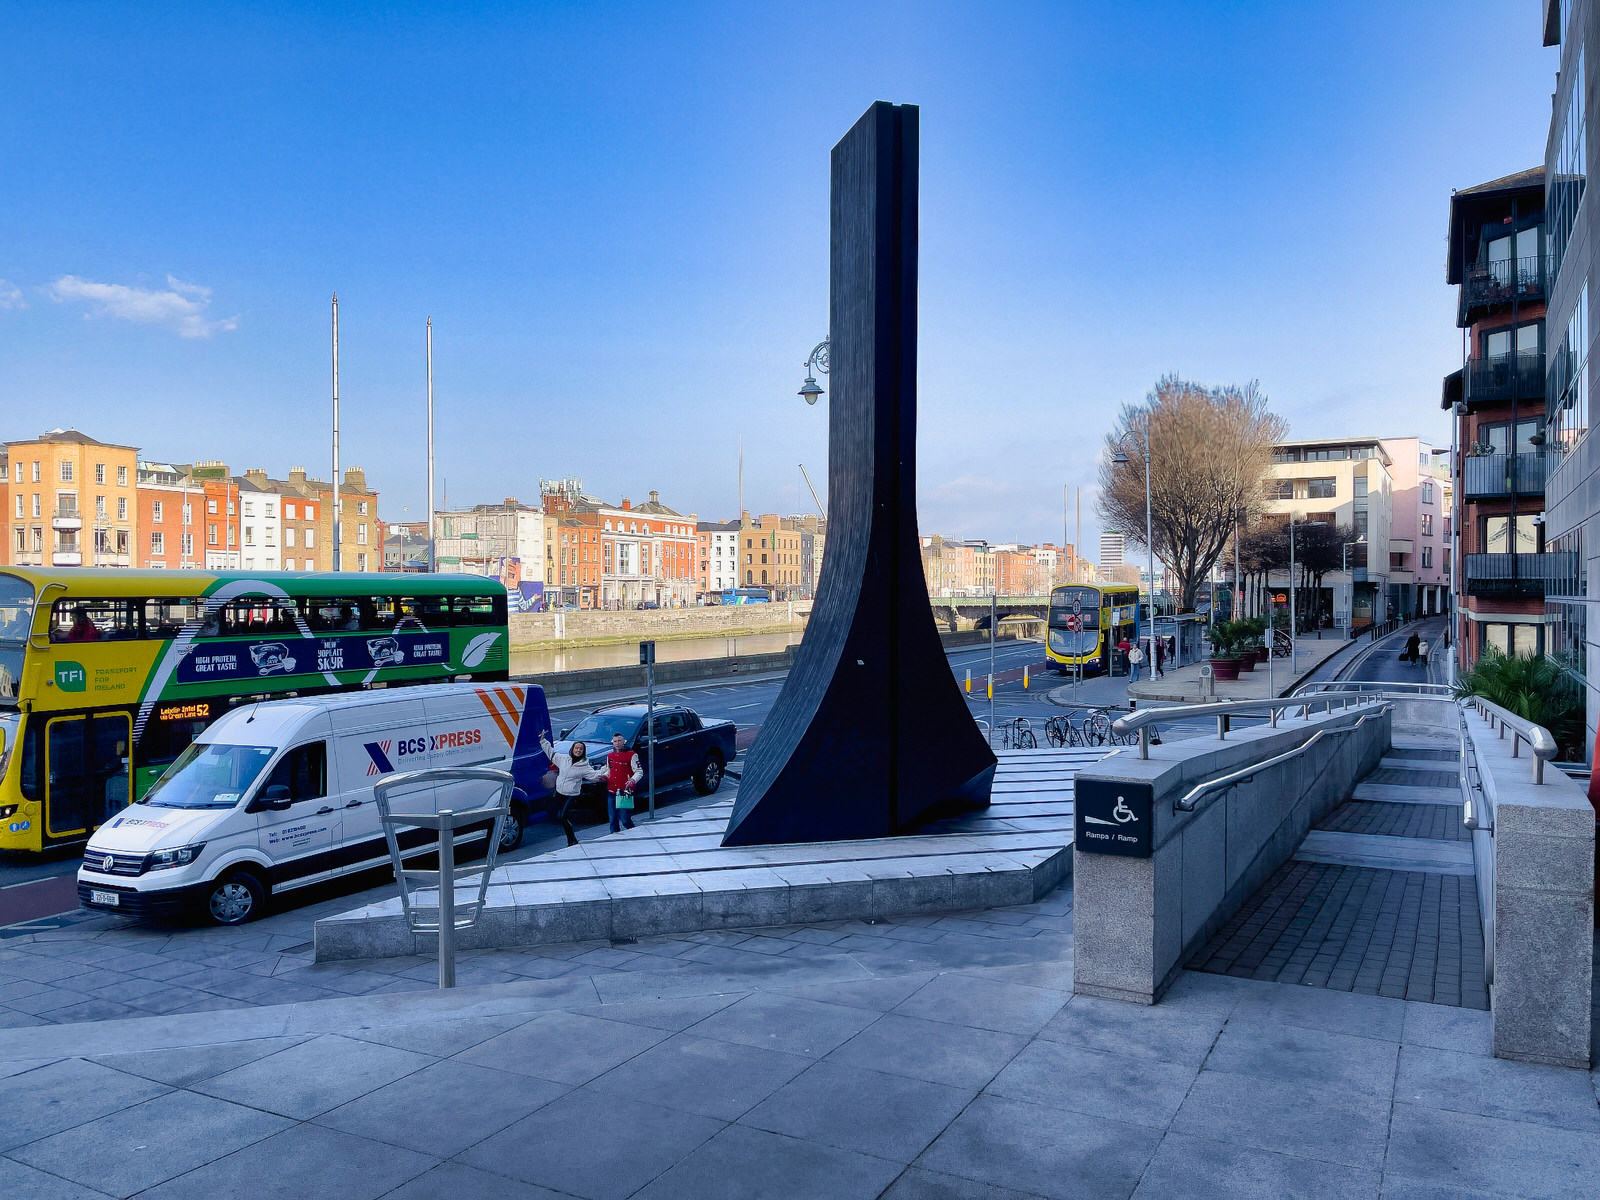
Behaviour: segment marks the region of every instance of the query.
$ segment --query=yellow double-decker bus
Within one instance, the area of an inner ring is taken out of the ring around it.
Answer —
[[[1069,585],[1052,589],[1048,615],[1047,638],[1047,659],[1053,669],[1066,674],[1080,667],[1084,674],[1110,673],[1114,665],[1113,652],[1120,640],[1137,641],[1141,600],[1137,589],[1129,585]]]
[[[95,828],[143,794],[201,731],[239,703],[365,687],[447,680],[504,680],[509,674],[507,591],[497,580],[465,575],[288,573],[253,574],[192,571],[0,568],[0,851],[33,851],[85,841]]]

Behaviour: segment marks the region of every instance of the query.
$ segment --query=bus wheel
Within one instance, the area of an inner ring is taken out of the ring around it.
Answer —
[[[265,889],[256,876],[246,871],[236,871],[215,880],[207,898],[207,917],[214,924],[224,926],[240,925],[259,915],[265,904]]]
[[[517,849],[522,843],[526,824],[526,812],[520,803],[513,803],[503,821],[497,852],[503,854]]]

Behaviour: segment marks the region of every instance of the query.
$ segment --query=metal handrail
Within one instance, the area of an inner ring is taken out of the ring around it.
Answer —
[[[1500,740],[1504,740],[1508,727],[1513,735],[1513,758],[1520,757],[1520,746],[1525,741],[1529,744],[1534,756],[1533,771],[1533,783],[1543,785],[1544,763],[1555,758],[1560,747],[1550,731],[1480,696],[1466,696],[1460,703],[1472,706],[1498,732]]]
[[[1216,717],[1218,724],[1218,740],[1225,740],[1232,715],[1267,711],[1270,725],[1275,728],[1281,713],[1288,709],[1301,709],[1308,719],[1312,714],[1312,705],[1321,701],[1325,712],[1352,707],[1352,701],[1362,704],[1378,700],[1418,698],[1410,695],[1391,697],[1384,693],[1336,692],[1305,696],[1270,699],[1216,702],[1141,709],[1118,718],[1111,725],[1114,735],[1130,736],[1137,732],[1139,740],[1139,758],[1149,758],[1150,734],[1149,727],[1158,720],[1171,721],[1197,717]]]
[[[1315,693],[1336,692],[1350,693],[1361,692],[1406,695],[1406,689],[1416,689],[1415,698],[1455,699],[1455,690],[1451,685],[1414,682],[1384,682],[1378,685],[1356,680],[1304,682],[1292,692],[1292,696],[1302,696]]]
[[[1299,756],[1325,737],[1349,733],[1359,728],[1368,720],[1381,715],[1388,709],[1387,703],[1377,710],[1364,714],[1351,725],[1337,728],[1323,727],[1293,749],[1198,785],[1173,802],[1176,810],[1193,811],[1200,798],[1211,792],[1221,790],[1250,778],[1260,771]]]

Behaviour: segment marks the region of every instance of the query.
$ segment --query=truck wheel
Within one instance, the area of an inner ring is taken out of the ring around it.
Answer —
[[[701,796],[713,794],[719,789],[724,773],[724,766],[721,758],[715,751],[707,754],[699,769],[695,774],[692,781],[696,792]]]
[[[222,926],[235,926],[240,925],[260,915],[265,907],[266,890],[256,876],[247,871],[240,870],[229,873],[215,880],[207,896],[206,915],[211,923]]]
[[[497,852],[503,854],[517,849],[523,842],[527,816],[525,807],[519,803],[513,803],[503,823]]]

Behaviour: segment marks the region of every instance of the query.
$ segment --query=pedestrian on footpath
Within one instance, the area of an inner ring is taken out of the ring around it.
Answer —
[[[1125,636],[1117,643],[1116,648],[1123,657],[1125,668],[1130,661],[1129,653],[1133,646]]]
[[[1427,668],[1429,648],[1429,643],[1425,640],[1420,640],[1417,652],[1417,657],[1424,669]]]
[[[1400,659],[1416,664],[1420,642],[1419,634],[1413,632],[1408,638]]]
[[[1130,683],[1139,681],[1139,669],[1145,658],[1145,653],[1134,643],[1127,652],[1129,665],[1129,679]]]
[[[1164,678],[1164,666],[1166,658],[1165,638],[1156,638],[1154,648],[1154,663],[1156,676]]]
[[[591,763],[586,756],[586,745],[581,741],[573,742],[569,751],[558,752],[550,742],[547,731],[540,736],[541,747],[553,766],[556,777],[547,805],[547,814],[562,826],[569,846],[576,845],[578,841],[569,813],[572,806],[580,796],[585,785],[607,779],[607,771]]]
[[[623,828],[635,828],[631,813],[634,806],[634,789],[644,773],[638,754],[627,747],[627,739],[620,733],[612,737],[613,748],[607,759],[608,810],[610,831],[615,834]]]

